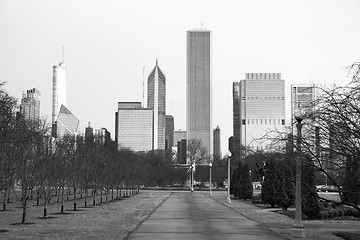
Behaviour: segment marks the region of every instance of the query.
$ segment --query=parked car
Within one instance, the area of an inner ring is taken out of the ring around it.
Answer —
[[[317,185],[316,187],[318,192],[338,192],[338,188],[336,186],[330,185]]]

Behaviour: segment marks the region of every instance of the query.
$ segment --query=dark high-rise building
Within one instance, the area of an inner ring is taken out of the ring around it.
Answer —
[[[166,115],[166,121],[165,138],[165,149],[169,149],[171,150],[173,145],[174,127],[174,117],[171,115]]]
[[[214,130],[213,133],[213,148],[214,146],[213,154],[215,159],[220,159],[222,157],[221,152],[221,147],[220,129],[218,125]]]
[[[200,140],[204,148],[206,148],[208,155],[211,155],[213,151],[212,144],[212,95],[212,73],[211,64],[212,66],[211,57],[211,32],[207,30],[202,29],[198,30],[191,30],[187,32],[187,58],[186,103],[186,114],[187,140],[194,139]]]
[[[233,138],[232,142],[233,146],[231,146],[232,148],[232,155],[233,159],[240,159],[241,139],[240,130],[241,126],[240,105],[240,82],[234,82],[233,85]]]
[[[165,76],[161,70],[158,65],[158,61],[156,59],[156,65],[150,74],[148,78],[147,91],[148,98],[147,99],[147,108],[153,109],[154,113],[154,130],[153,128],[154,135],[154,139],[153,143],[154,145],[154,149],[165,149],[165,140],[166,118],[165,114],[166,110],[166,80]]]
[[[186,164],[187,158],[187,143],[186,139],[181,139],[183,140],[178,141],[177,146],[177,163],[180,164]]]
[[[85,128],[85,144],[89,144],[94,142],[94,136],[93,129],[90,125],[90,121],[88,124],[88,127]]]

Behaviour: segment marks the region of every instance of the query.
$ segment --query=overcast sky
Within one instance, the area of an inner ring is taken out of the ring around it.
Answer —
[[[67,106],[80,121],[82,133],[89,120],[94,128],[106,127],[114,137],[114,115],[119,101],[142,101],[143,89],[143,66],[145,66],[145,79],[154,67],[157,58],[161,69],[165,73],[167,82],[167,113],[175,117],[175,129],[186,129],[186,31],[203,26],[212,31],[213,87],[213,124],[221,129],[223,154],[227,151],[227,140],[232,134],[232,83],[244,79],[246,72],[280,72],[285,81],[286,93],[286,118],[290,119],[290,85],[299,83],[344,84],[350,81],[345,68],[354,62],[360,60],[360,0],[301,0],[297,1],[281,0],[272,1],[268,0],[201,1],[191,0],[149,0],[137,1],[103,0],[99,1],[85,0],[0,0],[0,81],[7,81],[5,88],[10,94],[20,99],[23,91],[35,87],[41,91],[41,114],[51,120],[52,74],[52,66],[58,64],[62,58],[62,47],[65,46],[65,63],[67,67]]]

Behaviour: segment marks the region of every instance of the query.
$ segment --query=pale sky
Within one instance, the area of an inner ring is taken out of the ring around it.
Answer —
[[[114,139],[114,115],[119,101],[142,101],[143,69],[145,65],[145,79],[155,66],[156,57],[167,81],[167,113],[175,117],[175,129],[186,130],[186,31],[203,26],[212,31],[213,113],[214,128],[219,124],[222,140],[222,152],[227,153],[228,138],[232,135],[232,83],[244,79],[246,72],[280,72],[285,81],[286,97],[286,118],[290,119],[290,85],[299,83],[344,84],[350,82],[345,68],[354,62],[360,61],[360,1],[356,0],[243,0],[202,1],[190,0],[175,1],[171,0],[97,0],[0,0],[0,81],[7,81],[5,89],[20,100],[22,92],[35,87],[41,91],[41,115],[51,120],[52,66],[58,64],[62,58],[62,47],[65,46],[65,63],[67,67],[67,106],[80,121],[82,133],[90,120],[93,128],[107,127]]]

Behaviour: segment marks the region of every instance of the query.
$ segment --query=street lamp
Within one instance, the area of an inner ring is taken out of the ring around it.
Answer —
[[[209,165],[210,169],[210,187],[209,192],[210,190],[210,196],[212,196],[212,164],[210,161]]]
[[[195,163],[192,163],[191,166],[191,192],[195,191],[194,190],[194,183],[193,185],[194,181],[194,177]]]
[[[295,205],[296,209],[295,214],[295,222],[293,226],[295,228],[303,228],[303,226],[301,218],[301,141],[302,135],[301,131],[302,129],[302,125],[301,123],[304,118],[304,109],[301,110],[303,111],[296,111],[294,115],[295,118],[297,122],[297,143],[296,141],[297,146],[296,165],[296,178],[295,199]]]
[[[230,194],[230,164],[231,156],[228,155],[228,181],[227,186],[228,184],[227,191],[227,202],[230,203],[231,203]]]

